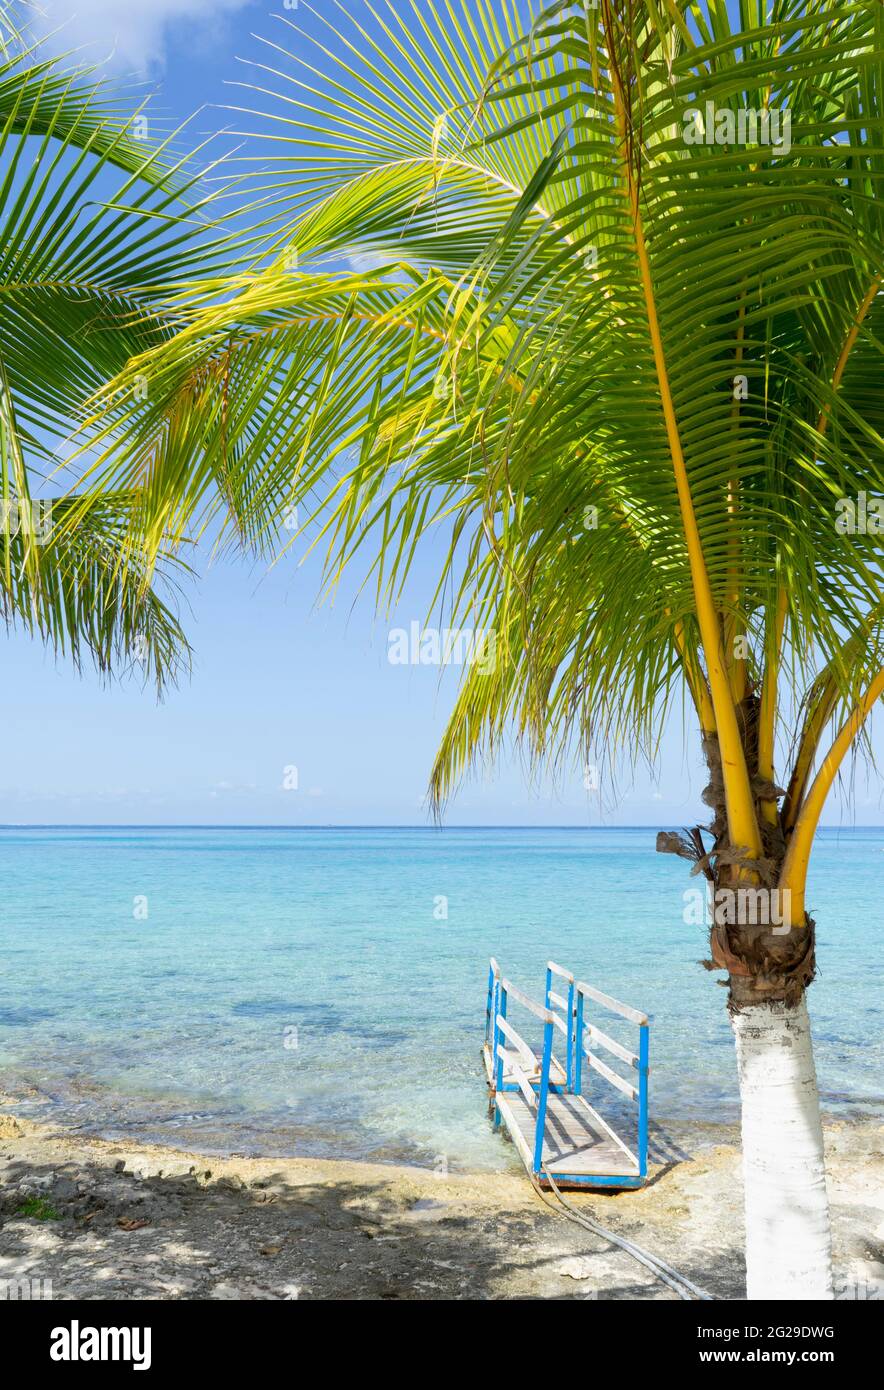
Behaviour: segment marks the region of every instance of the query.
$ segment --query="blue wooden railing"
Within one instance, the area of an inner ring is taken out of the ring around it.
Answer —
[[[485,1042],[491,1049],[494,1045],[495,1021],[498,1009],[500,971],[497,961],[492,957],[489,964],[485,1027]]]
[[[574,1043],[574,1003],[575,983],[573,974],[551,960],[547,962],[545,996],[545,1004],[547,1008],[553,1010],[557,1008],[563,1010],[566,1023],[566,1090],[573,1091]],[[567,994],[564,998],[552,988],[554,976],[567,981]]]

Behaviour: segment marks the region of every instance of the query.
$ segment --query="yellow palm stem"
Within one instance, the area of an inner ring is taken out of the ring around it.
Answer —
[[[730,842],[753,858],[761,857],[762,849],[745,756],[729,682],[718,619],[695,513],[670,383],[658,317],[650,263],[645,240],[637,185],[629,153],[625,98],[616,64],[612,59],[613,91],[637,256],[666,431],[685,536],[697,614],[721,756]],[[616,52],[616,38],[610,30],[606,35],[610,54]]]
[[[821,736],[833,712],[837,697],[837,690],[834,680],[829,680],[823,687],[808,713],[800,739],[798,751],[782,809],[783,831],[787,833],[794,829],[804,796],[808,779]]]
[[[706,678],[696,662],[695,653],[690,650],[687,643],[683,623],[679,619],[673,626],[673,639],[682,661],[685,677],[704,735],[708,736],[716,732],[715,716]]]
[[[774,781],[774,750],[776,715],[778,668],[778,656],[781,649],[786,615],[786,590],[781,590],[778,596],[771,641],[771,655],[763,683],[759,714],[758,741],[758,772],[760,777],[769,781]],[[761,814],[767,824],[775,827],[777,820],[777,810],[776,801],[772,799],[763,799],[760,804]]]
[[[807,871],[814,837],[825,801],[843,760],[861,729],[869,713],[884,690],[884,668],[882,668],[843,725],[830,748],[802,804],[781,870],[780,889],[791,893],[790,920],[793,926],[802,927],[805,923],[805,899]]]

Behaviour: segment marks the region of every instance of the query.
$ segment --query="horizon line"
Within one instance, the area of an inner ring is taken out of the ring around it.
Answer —
[[[442,824],[384,823],[309,823],[301,824],[279,823],[129,822],[0,822],[0,830],[36,829],[105,830],[119,829],[124,830],[147,829],[168,830],[183,829],[218,830],[423,830],[433,831],[458,830],[504,830],[537,831],[571,830],[592,832],[663,829],[659,821],[636,824],[584,825],[570,824],[516,824],[500,823]],[[864,824],[836,825],[819,825],[818,831],[884,830],[884,822]]]

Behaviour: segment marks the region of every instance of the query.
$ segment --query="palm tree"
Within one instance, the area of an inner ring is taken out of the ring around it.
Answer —
[[[497,660],[468,667],[431,775],[432,796],[441,803],[475,760],[514,734],[536,759],[653,757],[662,727],[686,696],[709,771],[710,826],[661,834],[657,847],[687,857],[712,896],[709,970],[725,971],[742,1096],[749,1297],[831,1298],[830,1240],[820,1116],[805,993],[814,976],[815,927],[806,902],[808,862],[824,802],[884,686],[880,548],[868,511],[883,488],[881,394],[873,377],[882,352],[882,222],[876,199],[884,162],[882,12],[878,4],[745,0],[736,22],[722,4],[628,0],[556,4],[534,17],[502,0],[402,1],[364,23],[344,22],[336,38],[318,16],[290,58],[274,43],[252,84],[268,145],[263,172],[278,227],[252,271],[195,293],[177,337],[135,360],[95,405],[104,480],[125,488],[146,480],[152,505],[139,541],[190,535],[223,514],[251,544],[273,547],[280,515],[294,500],[311,506],[331,585],[362,554],[381,606],[396,601],[420,540],[446,527],[450,542],[436,597],[459,623],[495,631]],[[150,401],[134,399],[134,374],[149,376]],[[785,791],[777,785],[775,762],[789,760]]]
[[[0,477],[0,610],[7,623],[33,633],[78,664],[88,655],[103,675],[118,665],[135,666],[160,690],[188,660],[189,649],[174,608],[178,582],[187,569],[162,543],[152,552],[160,567],[123,540],[132,534],[142,500],[137,487],[94,493],[62,480],[85,400],[136,354],[172,334],[168,288],[176,278],[203,266],[211,238],[200,222],[199,200],[189,196],[192,181],[168,142],[148,140],[146,113],[81,64],[48,54],[16,29],[5,7],[0,8]]]

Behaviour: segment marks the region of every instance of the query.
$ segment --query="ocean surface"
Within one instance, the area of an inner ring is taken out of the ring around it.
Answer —
[[[324,1155],[467,1168],[511,1166],[513,1149],[489,1128],[481,1054],[489,954],[517,984],[538,997],[548,956],[605,991],[648,1012],[651,1019],[651,1116],[661,1127],[730,1124],[738,1117],[735,1061],[723,990],[697,963],[707,952],[703,928],[685,919],[685,891],[697,888],[685,862],[654,853],[655,829],[8,828],[0,831],[0,1088],[25,1100],[19,1111],[97,1133],[233,1153]],[[884,828],[824,831],[814,851],[808,905],[818,924],[819,977],[810,994],[822,1103],[845,1115],[874,1110],[882,1094],[882,1026]],[[599,1026],[626,1041],[630,1027],[598,1013]],[[530,1015],[519,1015],[531,1042]]]

